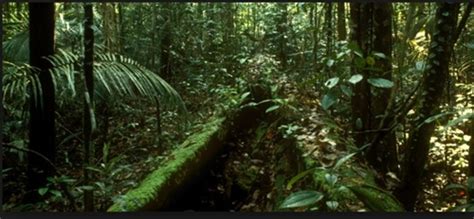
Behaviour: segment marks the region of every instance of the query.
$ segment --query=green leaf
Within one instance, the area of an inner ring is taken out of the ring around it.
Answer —
[[[354,84],[358,83],[359,82],[363,79],[363,76],[360,74],[354,74],[356,75],[352,75],[351,78],[349,78],[348,82]]]
[[[242,95],[240,98],[240,100],[243,100],[252,93],[248,92],[246,92],[243,94]]]
[[[280,108],[281,105],[274,105],[266,109],[265,113],[268,113],[273,111],[279,108]]]
[[[54,196],[58,197],[62,197],[62,193],[60,191],[56,190],[51,190],[51,192]]]
[[[374,52],[373,55],[380,58],[385,59],[387,59],[387,56],[385,54],[378,52]]]
[[[298,174],[292,178],[290,180],[288,183],[286,188],[287,190],[291,190],[294,183],[295,183],[307,175],[315,170],[315,168],[311,168],[311,169],[306,170]]]
[[[348,187],[356,196],[360,201],[362,201],[367,208],[372,211],[379,212],[400,212],[405,211],[399,201],[389,192],[372,185],[366,184],[357,185],[349,186]]]
[[[42,196],[46,194],[48,192],[49,188],[45,187],[46,188],[42,188],[38,189],[38,193]]]
[[[467,187],[468,193],[472,194],[473,192],[474,194],[474,177],[470,176],[469,178],[468,176],[467,183]]]
[[[281,208],[293,208],[304,207],[312,205],[323,199],[324,195],[321,193],[316,191],[308,190],[304,190],[302,191],[296,192],[289,195],[283,202],[280,207]]]
[[[332,67],[334,65],[335,61],[332,59],[328,59],[330,60],[327,60],[326,64],[328,67]]]
[[[93,186],[86,185],[84,186],[79,187],[83,190],[91,191],[95,189],[94,188]]]
[[[327,173],[326,175],[325,173],[325,178],[328,183],[332,186],[334,186],[336,183],[338,179],[336,175],[331,174]]]
[[[336,169],[338,168],[344,163],[350,159],[355,155],[358,153],[356,152],[349,154],[343,157],[337,161],[333,168]]]
[[[467,208],[469,208],[474,205],[471,203],[466,203],[468,204],[464,204],[462,205],[456,206],[447,210],[449,212],[459,212],[465,209],[467,210]]]
[[[447,125],[445,126],[448,127],[449,127],[457,125],[460,123],[466,122],[463,120],[469,121],[469,119],[473,119],[474,117],[474,113],[467,113],[469,114],[465,114],[453,120],[449,121]]]
[[[329,88],[331,88],[335,86],[339,81],[339,77],[334,77],[330,79],[325,82],[325,86]]]
[[[331,107],[335,102],[336,104],[336,99],[333,95],[327,94],[325,96],[324,94],[322,101],[321,100],[321,105],[324,110],[328,110],[330,106]]]
[[[326,201],[326,205],[332,210],[338,209],[337,208],[339,205],[340,204],[336,201]]]
[[[427,124],[432,122],[444,116],[451,114],[454,114],[451,112],[445,112],[443,113],[437,114],[429,117],[422,122],[422,123],[417,126],[417,129],[420,128],[423,124]]]
[[[361,57],[355,57],[354,59],[354,63],[357,68],[362,69],[364,66],[365,68],[366,63],[366,59],[365,59]]]
[[[451,190],[455,189],[466,190],[466,187],[464,185],[452,183],[448,185],[443,189],[446,190]]]
[[[394,86],[394,83],[392,81],[382,78],[370,78],[366,81],[373,86],[380,88],[390,88]]]
[[[356,121],[356,129],[360,130],[361,129],[363,128],[363,123],[361,119],[362,118],[357,118]]]
[[[347,96],[352,97],[353,95],[352,89],[349,87],[345,85],[341,85],[340,88],[343,93]]]
[[[420,71],[424,69],[423,68],[425,64],[425,62],[423,61],[420,61],[416,62],[416,66],[415,64],[416,70]]]

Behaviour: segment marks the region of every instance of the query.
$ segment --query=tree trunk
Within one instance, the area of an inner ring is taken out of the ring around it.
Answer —
[[[318,44],[319,40],[318,38],[319,20],[318,18],[320,17],[317,12],[318,4],[319,3],[315,3],[311,5],[313,6],[311,9],[312,18],[313,23],[312,28],[313,32],[312,30],[313,48],[312,47],[313,58],[313,72],[318,72],[318,63],[317,65],[318,59],[318,55],[317,57],[318,49]]]
[[[29,25],[30,35],[29,39],[30,59],[30,65],[37,69],[34,73],[38,76],[41,87],[31,91],[38,95],[31,95],[30,102],[29,149],[40,153],[54,163],[56,155],[55,134],[55,92],[52,77],[49,70],[53,65],[43,57],[54,55],[54,39],[55,23],[54,18],[55,8],[54,3],[29,3]],[[29,154],[28,167],[28,190],[32,195],[26,199],[29,201],[34,201],[38,198],[36,189],[46,185],[47,179],[54,171],[53,167],[44,159],[33,154]]]
[[[428,156],[430,145],[430,140],[435,128],[435,122],[427,123],[424,121],[440,112],[440,105],[445,87],[445,81],[447,80],[449,72],[449,63],[452,51],[453,44],[451,36],[455,30],[459,8],[459,4],[442,3],[438,6],[435,19],[435,27],[429,51],[427,66],[424,73],[423,88],[420,105],[417,110],[418,116],[413,125],[414,129],[409,138],[407,144],[407,149],[403,166],[403,172],[400,185],[396,192],[396,196],[405,206],[408,211],[414,210],[418,194],[421,189],[421,183],[423,172]]]
[[[280,3],[276,6],[278,6],[278,14],[276,18],[277,32],[278,36],[276,40],[278,50],[277,51],[277,58],[280,63],[280,69],[285,70],[287,66],[287,37],[286,37],[288,33],[288,22],[287,18],[288,14],[287,9],[287,4],[285,3]]]
[[[392,7],[391,3],[381,3],[379,4],[374,4],[374,29],[373,50],[384,54],[387,58],[380,58],[376,57],[375,67],[381,70],[371,72],[371,77],[379,78],[383,78],[388,80],[392,80],[392,66],[391,62],[392,58]],[[371,164],[384,175],[388,172],[396,170],[398,164],[395,133],[390,132],[388,133],[376,133],[374,137],[376,142],[371,141],[371,147],[368,149],[367,158],[370,164]],[[371,125],[370,130],[378,130],[381,132],[390,128],[391,127],[386,127],[383,120],[393,120],[393,115],[389,115],[387,110],[391,104],[391,97],[392,89],[388,89],[372,88],[371,97],[371,108],[370,110],[371,114],[370,123]],[[378,135],[383,134],[383,137],[378,138]]]
[[[338,35],[338,39],[342,41],[342,40],[346,40],[347,36],[346,25],[345,11],[345,7],[344,2],[340,2],[339,1],[337,10],[338,14],[338,18],[337,22],[338,26],[337,25]]]
[[[370,88],[366,78],[370,77],[369,72],[356,67],[352,67],[353,74],[360,74],[364,77],[361,81],[354,85],[354,94],[351,99],[351,104],[353,120],[353,129],[355,132],[354,138],[357,146],[361,147],[367,144],[370,140],[370,136],[363,132],[370,129],[371,125],[370,121],[371,115]],[[352,26],[353,26],[351,40],[358,45],[365,59],[371,50],[371,35],[369,35],[369,31],[371,31],[372,7],[371,3],[351,3],[351,14]],[[354,56],[354,60],[362,57]]]
[[[94,127],[94,122],[93,118],[94,110],[94,92],[93,69],[93,64],[94,60],[93,57],[94,53],[93,49],[94,43],[94,36],[92,27],[93,23],[93,11],[92,4],[85,3],[84,8],[85,23],[84,28],[84,46],[85,50],[84,57],[84,78],[86,87],[85,91],[84,108],[84,163],[83,167],[84,175],[84,185],[91,185],[91,173],[87,168],[92,164],[94,155],[93,151],[92,134]],[[84,190],[84,211],[94,211],[93,192],[92,190]]]
[[[171,7],[170,3],[162,3],[164,4],[162,10],[163,11],[164,23],[162,27],[161,51],[160,60],[160,74],[165,80],[169,82],[171,80],[172,76],[170,59],[171,39],[171,12],[170,14]]]
[[[332,55],[332,40],[333,36],[332,27],[333,29],[332,22],[332,3],[325,3],[327,4],[326,17],[325,15],[326,33],[326,55],[329,59]]]
[[[225,66],[227,73],[228,74],[234,76],[234,61],[233,56],[235,53],[235,21],[234,16],[236,12],[235,13],[235,8],[233,3],[226,3],[224,12],[226,12],[222,14],[224,21],[225,19],[224,36],[224,42],[223,40],[224,46]]]

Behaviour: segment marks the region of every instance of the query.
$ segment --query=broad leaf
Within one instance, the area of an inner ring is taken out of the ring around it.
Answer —
[[[368,83],[375,87],[382,88],[390,88],[394,86],[394,83],[392,81],[382,78],[370,78],[366,81],[368,81]]]
[[[337,208],[339,205],[340,204],[336,201],[327,201],[326,204],[329,208],[333,210],[337,209]]]
[[[321,193],[316,191],[308,190],[304,190],[302,191],[296,192],[289,195],[283,202],[280,207],[281,208],[293,208],[304,207],[312,205],[316,203],[321,200],[325,196]]]
[[[350,83],[355,84],[359,82],[363,79],[363,76],[360,74],[354,74],[356,75],[352,75],[350,79],[347,81]]]
[[[333,59],[329,59],[326,63],[326,64],[328,67],[332,67],[334,65],[335,61]]]
[[[423,70],[425,64],[424,61],[417,61],[415,67],[416,65],[416,70],[420,71]]]
[[[352,89],[349,87],[345,85],[341,85],[340,88],[343,93],[347,96],[352,97],[353,95]]]
[[[330,79],[325,82],[325,86],[329,88],[331,88],[335,86],[339,81],[339,77],[334,77]]]
[[[334,186],[336,183],[338,179],[336,175],[331,174],[327,173],[326,175],[325,173],[325,178],[328,183],[332,186]]]
[[[41,196],[45,195],[48,191],[49,189],[45,187],[46,188],[40,188],[38,191],[38,192]]]
[[[322,108],[325,110],[329,109],[329,107],[331,107],[335,102],[336,104],[337,99],[332,95],[331,94],[328,94],[324,95],[322,100],[321,103]]]

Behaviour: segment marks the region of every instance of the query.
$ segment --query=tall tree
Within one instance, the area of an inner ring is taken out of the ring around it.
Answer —
[[[235,27],[235,19],[234,17],[236,13],[236,8],[234,4],[232,3],[226,3],[224,7],[226,9],[221,11],[223,12],[221,15],[224,21],[225,21],[224,30],[223,42],[225,59],[225,67],[227,71],[228,74],[233,75],[234,73],[234,61],[233,57],[235,53]]]
[[[427,122],[427,119],[439,113],[446,82],[449,74],[449,63],[453,48],[453,43],[452,33],[454,33],[457,23],[457,19],[459,11],[459,3],[443,3],[438,5],[436,13],[434,31],[432,34],[432,40],[430,45],[427,66],[424,71],[423,86],[420,104],[417,109],[418,115],[413,125],[414,129],[410,135],[406,146],[407,150],[405,156],[402,172],[401,183],[396,192],[396,196],[405,206],[406,210],[413,211],[421,187],[421,183],[424,167],[426,163],[430,146],[430,140],[435,128],[435,122]]]
[[[352,68],[353,74],[359,74],[363,76],[363,79],[358,83],[354,85],[354,94],[351,99],[351,104],[353,120],[353,129],[355,132],[354,138],[357,146],[361,147],[365,145],[370,141],[370,136],[363,132],[371,128],[370,119],[370,95],[370,88],[367,79],[370,76],[368,71],[364,70],[360,67],[356,67],[355,61],[358,59],[365,63],[365,59],[371,50],[370,36],[372,19],[372,5],[369,3],[351,3],[350,10],[352,27],[351,36],[351,41],[357,45],[361,51],[363,57],[354,56]]]
[[[172,74],[170,54],[171,47],[172,43],[171,38],[171,3],[163,3],[162,14],[163,14],[164,22],[161,28],[161,43],[160,68],[160,74],[164,79],[168,81],[172,78]]]
[[[83,167],[84,175],[84,182],[86,185],[90,184],[91,178],[91,173],[87,168],[92,164],[94,155],[93,151],[92,134],[95,125],[93,120],[94,112],[94,89],[93,72],[94,52],[93,48],[94,46],[93,19],[93,5],[87,2],[84,6],[84,15],[85,19],[84,32],[84,79],[85,83],[84,106],[84,155],[84,163]],[[94,211],[93,190],[84,190],[84,207],[85,211]]]
[[[338,39],[341,40],[346,40],[347,36],[346,24],[345,9],[345,3],[343,2],[339,2],[337,8],[337,14],[338,12],[337,20]]]
[[[120,51],[119,38],[118,39],[119,34],[118,17],[115,11],[115,7],[114,3],[107,3],[105,2],[100,4],[100,7],[102,15],[102,31],[104,39],[104,43],[106,51],[114,53]]]
[[[317,64],[319,60],[318,57],[318,49],[319,37],[318,35],[319,31],[320,17],[321,17],[319,12],[318,14],[318,7],[317,7],[319,3],[314,3],[311,8],[312,20],[311,18],[312,24],[312,36],[313,46],[312,50],[313,58],[313,72],[318,72],[318,64]]]
[[[37,152],[43,155],[47,160],[30,152],[28,162],[28,186],[31,196],[26,199],[33,201],[38,198],[36,189],[47,184],[47,177],[54,173],[54,167],[50,164],[54,162],[56,155],[55,134],[55,91],[51,73],[49,71],[53,65],[44,57],[50,56],[54,54],[55,8],[54,3],[29,3],[29,27],[30,35],[29,40],[30,64],[34,69],[33,73],[37,75],[39,79],[40,87],[36,86],[31,86],[31,92],[38,95],[31,95],[30,101],[29,142],[29,149]]]
[[[370,130],[380,130],[372,138],[370,147],[367,156],[368,161],[384,175],[388,172],[396,170],[398,163],[395,134],[390,131],[383,132],[390,129],[385,121],[394,119],[388,110],[388,106],[391,106],[391,95],[392,89],[382,88],[376,88],[372,87],[370,95],[370,102],[371,106],[370,113]],[[381,3],[379,4],[374,4],[373,15],[374,35],[372,39],[373,47],[373,51],[384,54],[384,58],[373,56],[377,59],[374,66],[377,70],[370,72],[370,76],[374,78],[381,78],[392,81],[392,3]]]
[[[287,66],[288,59],[287,54],[287,46],[288,38],[287,40],[288,30],[288,17],[287,4],[285,3],[279,3],[278,6],[278,15],[276,18],[277,31],[278,35],[277,40],[278,47],[277,56],[279,62],[280,60],[280,65],[281,69],[285,70]]]
[[[333,7],[332,3],[326,3],[327,5],[325,20],[326,32],[326,55],[329,59],[332,55],[332,46],[333,34],[332,15],[333,15],[332,10]]]

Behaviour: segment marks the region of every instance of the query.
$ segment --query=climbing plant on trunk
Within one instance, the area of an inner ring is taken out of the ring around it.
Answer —
[[[85,83],[84,102],[84,119],[83,123],[84,127],[84,162],[83,166],[84,176],[84,184],[89,185],[91,182],[91,171],[88,169],[92,163],[94,155],[93,150],[92,134],[95,128],[94,109],[94,82],[93,78],[94,50],[93,51],[94,43],[94,35],[92,27],[93,25],[93,8],[91,4],[86,3],[84,7],[85,24],[84,27],[84,79]],[[93,190],[84,190],[84,211],[94,211]]]
[[[414,129],[410,135],[406,147],[407,149],[403,166],[403,172],[400,185],[396,192],[397,198],[404,204],[406,209],[410,211],[414,210],[415,204],[421,187],[421,183],[424,167],[426,163],[430,146],[430,140],[435,128],[435,122],[428,120],[439,113],[446,81],[449,76],[449,63],[453,48],[453,40],[452,35],[457,25],[457,18],[459,11],[459,4],[447,3],[443,3],[438,5],[435,19],[436,21],[429,50],[427,63],[423,77],[423,87],[420,98],[420,103],[416,110],[417,116],[413,124]]]

